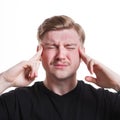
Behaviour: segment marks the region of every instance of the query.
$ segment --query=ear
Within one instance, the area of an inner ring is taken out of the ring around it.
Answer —
[[[38,53],[41,49],[43,52],[43,49],[40,43],[39,46],[38,44],[36,50]],[[41,55],[40,62],[42,59],[42,52]]]
[[[79,49],[79,54],[80,60],[82,58],[82,54],[85,53],[85,48],[82,44]]]
[[[39,49],[39,45],[37,45],[37,48],[36,50],[38,53]]]
[[[85,54],[85,47],[83,45],[82,50]]]
[[[83,44],[82,46],[81,44],[80,48],[85,54],[85,48]]]
[[[36,52],[37,50],[37,52],[42,48],[43,50],[43,47],[41,43],[40,42],[37,46]]]

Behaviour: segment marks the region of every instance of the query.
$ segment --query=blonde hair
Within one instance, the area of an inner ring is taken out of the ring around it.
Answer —
[[[59,15],[61,16],[54,16],[45,20],[39,27],[38,29],[37,36],[39,42],[41,42],[45,34],[46,33],[53,30],[69,29],[73,28],[78,34],[80,36],[80,40],[84,45],[85,37],[85,33],[82,27],[78,24],[73,21],[74,20],[69,17],[64,15]]]

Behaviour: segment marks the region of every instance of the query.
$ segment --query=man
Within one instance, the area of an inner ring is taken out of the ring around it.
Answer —
[[[102,64],[86,55],[84,46],[85,36],[84,32],[81,26],[73,21],[71,18],[63,15],[59,16],[54,16],[45,20],[38,29],[38,38],[39,44],[37,48],[37,54],[28,61],[24,61],[16,65],[5,72],[1,73],[0,78],[0,91],[1,93],[6,89],[12,86],[16,87],[20,87],[15,90],[8,93],[2,94],[0,98],[0,120],[54,120],[112,120],[119,119],[120,115],[120,97],[119,92],[112,93],[103,89],[96,89],[82,81],[78,81],[76,78],[76,72],[82,60],[84,61],[87,66],[90,73],[95,73],[96,78],[89,76],[85,78],[87,81],[92,82],[98,85],[102,88],[112,88],[118,91],[120,90],[120,76]],[[36,78],[40,62],[41,61],[46,73],[46,77],[44,81],[40,82],[36,82],[33,86],[25,87],[28,85]]]

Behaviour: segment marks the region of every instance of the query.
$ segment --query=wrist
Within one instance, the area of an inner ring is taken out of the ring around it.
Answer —
[[[119,83],[116,85],[115,86],[113,89],[117,91],[117,92],[120,91],[120,83]]]
[[[4,75],[4,72],[0,74],[0,94],[5,90],[10,87],[12,87],[12,83],[8,81],[7,80]]]

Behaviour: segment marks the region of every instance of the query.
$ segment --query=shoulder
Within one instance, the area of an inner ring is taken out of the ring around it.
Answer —
[[[7,92],[1,95],[0,98],[13,98],[11,99],[18,97],[23,99],[26,98],[27,100],[28,97],[32,97],[34,95],[38,93],[39,92],[37,92],[40,87],[42,83],[42,81],[40,82],[36,82],[31,86],[22,87],[16,88],[13,90]]]
[[[90,84],[83,81],[84,80],[79,80],[81,81],[78,81],[78,85],[85,94],[91,94],[95,96],[99,96],[97,97],[101,98],[105,97],[103,98],[109,97],[113,97],[120,96],[120,92],[116,93],[117,92],[112,92],[107,89],[102,88],[98,87],[97,88]]]

